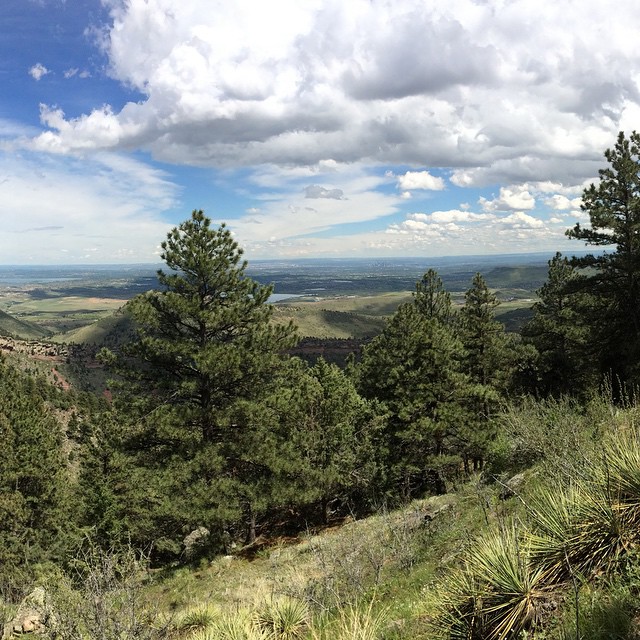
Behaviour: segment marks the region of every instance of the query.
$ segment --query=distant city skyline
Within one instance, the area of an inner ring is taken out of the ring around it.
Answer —
[[[589,220],[580,209],[580,194],[605,165],[604,150],[614,145],[617,133],[640,128],[640,52],[636,44],[640,5],[629,0],[617,3],[614,11],[604,3],[524,0],[377,1],[297,0],[212,2],[196,0],[2,0],[0,10],[0,264],[98,264],[159,262],[159,245],[169,229],[201,207],[215,223],[226,222],[250,261],[272,259],[480,255],[585,250],[584,244],[566,239],[564,230]]]

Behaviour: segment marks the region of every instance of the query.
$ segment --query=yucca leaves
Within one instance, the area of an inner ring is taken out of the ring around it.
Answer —
[[[486,640],[505,640],[525,629],[534,626],[539,618],[539,611],[549,588],[543,568],[532,563],[529,549],[524,543],[515,526],[511,525],[504,529],[491,532],[479,540],[468,550],[466,568],[452,575],[445,585],[442,614],[436,625],[447,630],[450,638],[473,640],[482,638]]]
[[[617,571],[629,552],[640,543],[640,434],[634,427],[611,433],[603,444],[602,456],[573,477],[573,485],[545,488],[528,502],[529,528],[519,533],[513,524],[491,532],[475,542],[466,552],[465,568],[449,575],[441,590],[441,613],[435,625],[449,638],[459,640],[505,640],[518,637],[524,630],[537,625],[544,602],[551,592],[571,582],[581,584],[597,576]]]
[[[366,608],[360,607],[356,604],[347,605],[339,609],[339,614],[336,620],[327,624],[311,629],[310,640],[377,640],[383,637],[383,633],[387,620],[387,614],[385,610],[374,611],[372,599]]]
[[[309,610],[306,604],[301,601],[287,598],[266,603],[257,611],[254,620],[257,627],[263,631],[270,640],[295,640],[302,638],[307,629],[310,617]]]
[[[205,605],[192,608],[183,613],[179,616],[174,624],[175,628],[181,632],[189,632],[194,633],[200,631],[205,631],[211,627],[219,617],[220,613],[213,608]]]
[[[619,503],[628,518],[637,524],[640,519],[640,434],[634,429],[620,431],[609,439],[605,445],[602,464],[598,466],[596,479],[598,483],[605,486],[613,499]]]
[[[505,530],[491,533],[481,540],[470,552],[470,559],[480,580],[486,584],[488,588],[483,603],[487,639],[502,640],[510,635],[535,624],[539,616],[538,609],[545,596],[546,586],[543,568],[532,564],[528,547],[524,547],[516,528],[512,526]]]

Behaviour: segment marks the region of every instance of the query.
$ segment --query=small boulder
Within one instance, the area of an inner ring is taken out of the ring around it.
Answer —
[[[55,621],[55,617],[48,602],[46,591],[42,587],[38,587],[23,599],[14,618],[4,627],[4,631],[2,636],[3,640],[11,638],[17,635],[29,634],[40,635],[45,635],[53,631]]]
[[[525,484],[526,478],[524,473],[518,473],[506,481],[503,485],[500,495],[501,499],[506,499],[518,494],[521,490]]]
[[[200,526],[185,537],[183,541],[185,559],[189,560],[195,558],[208,542],[210,537],[210,530],[203,526]]]

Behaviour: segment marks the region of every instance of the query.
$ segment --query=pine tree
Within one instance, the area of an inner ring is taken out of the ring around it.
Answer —
[[[590,216],[590,227],[582,227],[578,222],[573,229],[567,231],[567,236],[598,247],[615,247],[614,251],[572,259],[572,265],[581,269],[589,268],[582,281],[582,289],[593,295],[598,311],[594,318],[592,341],[599,345],[600,372],[622,382],[636,382],[640,379],[638,363],[640,359],[640,134],[634,131],[628,139],[621,131],[614,148],[604,154],[610,166],[599,171],[600,181],[598,185],[592,184],[584,191],[581,209]]]
[[[413,295],[415,305],[422,316],[426,318],[437,320],[444,323],[448,323],[452,317],[452,306],[450,294],[444,288],[443,282],[435,270],[429,269],[416,284],[416,290]]]
[[[137,297],[127,305],[137,330],[137,338],[123,349],[123,357],[109,360],[126,380],[126,388],[146,400],[149,407],[158,410],[164,407],[179,411],[182,426],[199,432],[197,436],[207,442],[223,442],[228,427],[225,413],[236,399],[255,396],[279,362],[282,350],[292,346],[295,340],[292,327],[275,327],[269,323],[273,309],[267,302],[273,288],[261,285],[244,275],[247,263],[241,260],[242,252],[224,225],[212,230],[210,220],[200,211],[194,211],[191,218],[172,230],[162,245],[162,258],[171,272],[158,271],[160,288]]]
[[[70,525],[67,515],[66,490],[69,480],[63,446],[61,425],[53,414],[44,397],[48,390],[46,384],[38,384],[32,379],[14,369],[0,355],[0,437],[3,447],[3,454],[0,458],[0,577],[2,591],[11,589],[22,570],[31,571],[36,563],[60,558],[60,554],[67,541],[64,535],[69,533]]]
[[[594,319],[594,302],[591,296],[583,291],[583,277],[566,257],[558,253],[550,260],[547,281],[537,292],[539,300],[533,305],[534,315],[523,329],[523,336],[538,350],[538,379],[536,391],[545,395],[560,395],[585,391],[595,382],[592,362],[598,357],[590,339],[590,326]]]
[[[484,385],[491,385],[495,379],[498,367],[504,327],[495,317],[495,310],[499,304],[497,298],[489,289],[481,273],[476,273],[473,279],[471,288],[465,293],[465,303],[460,312],[461,328],[465,350],[465,362],[467,370],[474,382]]]
[[[465,293],[465,303],[460,312],[460,332],[465,352],[463,362],[464,371],[468,375],[471,385],[467,399],[469,411],[469,420],[458,432],[466,468],[470,458],[476,467],[481,466],[486,448],[494,433],[493,419],[498,407],[505,382],[501,377],[506,368],[507,348],[503,325],[495,319],[495,310],[499,303],[495,295],[489,289],[481,273],[476,273],[473,279],[471,288]]]
[[[136,337],[118,352],[103,352],[103,357],[120,379],[117,405],[134,418],[126,445],[136,457],[136,466],[148,470],[150,499],[159,534],[166,538],[168,549],[189,529],[202,525],[220,531],[225,522],[238,517],[247,503],[239,489],[248,471],[242,461],[247,441],[257,441],[255,434],[246,432],[258,423],[248,418],[247,403],[257,403],[274,390],[283,361],[283,352],[297,340],[292,326],[276,326],[271,323],[272,308],[267,302],[273,288],[261,285],[246,276],[242,252],[224,224],[215,230],[202,211],[193,211],[191,218],[172,230],[162,245],[162,257],[170,272],[158,271],[160,289],[138,296],[127,305],[135,325]]]
[[[320,359],[309,371],[310,382],[305,403],[305,413],[301,426],[297,431],[298,445],[305,463],[307,480],[316,491],[322,508],[322,516],[325,523],[329,520],[332,504],[345,505],[352,495],[366,493],[370,490],[373,478],[379,471],[379,462],[375,444],[377,427],[374,413],[369,405],[357,392],[354,385],[337,366]]]
[[[419,303],[408,303],[401,306],[384,328],[383,332],[366,347],[357,373],[361,392],[367,397],[378,399],[389,412],[388,424],[389,472],[394,491],[399,491],[405,499],[429,488],[442,493],[445,487],[440,467],[450,460],[445,455],[457,452],[451,446],[454,435],[466,420],[466,410],[462,401],[467,391],[468,379],[460,370],[463,355],[462,344],[449,326],[438,319],[421,314]]]

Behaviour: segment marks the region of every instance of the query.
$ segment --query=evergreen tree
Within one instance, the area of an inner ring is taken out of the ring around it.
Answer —
[[[387,437],[389,450],[389,474],[395,490],[399,490],[405,499],[428,488],[441,492],[445,487],[440,467],[449,463],[446,454],[457,453],[451,446],[452,439],[467,419],[463,398],[467,391],[468,378],[461,372],[462,344],[449,326],[438,319],[421,313],[419,302],[402,305],[388,322],[382,333],[365,348],[358,372],[359,388],[365,397],[378,399],[389,412]]]
[[[162,245],[162,258],[171,272],[157,271],[161,288],[134,298],[127,306],[136,325],[137,337],[124,348],[120,358],[106,357],[126,381],[127,399],[134,395],[147,401],[144,410],[178,409],[183,428],[198,431],[197,437],[208,442],[223,442],[228,434],[227,411],[236,399],[254,397],[280,363],[280,353],[295,343],[293,327],[276,327],[270,324],[272,308],[267,302],[273,288],[261,285],[244,275],[247,263],[241,260],[242,252],[224,225],[212,230],[210,220],[200,211],[194,211],[191,218],[172,230]]]
[[[458,433],[466,469],[470,458],[476,467],[481,466],[487,444],[494,435],[493,418],[498,406],[505,385],[504,374],[507,364],[507,345],[503,325],[495,319],[495,310],[499,303],[495,295],[489,289],[481,273],[476,273],[473,279],[471,288],[465,293],[465,303],[460,312],[460,333],[465,351],[463,361],[464,371],[468,375],[471,385],[467,399],[469,411],[469,420]]]
[[[369,405],[357,392],[354,385],[337,366],[320,359],[309,371],[310,384],[307,389],[307,398],[305,404],[305,415],[297,432],[298,448],[305,462],[307,482],[314,488],[322,508],[322,516],[325,523],[329,521],[332,505],[348,504],[350,496],[368,494],[372,487],[373,480],[380,472],[376,440],[379,423]]]
[[[170,271],[157,272],[161,289],[138,296],[127,305],[135,325],[136,337],[118,352],[103,352],[103,357],[119,376],[117,404],[133,417],[126,446],[136,457],[136,465],[149,471],[150,504],[157,522],[157,534],[167,538],[167,548],[176,549],[176,540],[194,527],[205,526],[220,532],[225,523],[239,516],[246,503],[237,487],[246,476],[246,465],[240,465],[248,441],[255,442],[257,438],[246,430],[255,428],[256,420],[248,420],[247,403],[257,403],[274,390],[283,361],[282,352],[295,343],[293,326],[276,326],[271,323],[272,308],[267,302],[273,288],[261,285],[246,276],[242,251],[223,224],[215,230],[202,211],[194,211],[191,218],[172,230],[162,245],[162,257]]]
[[[573,229],[567,231],[567,236],[597,247],[614,247],[614,251],[572,259],[572,265],[582,269],[589,268],[581,282],[582,289],[594,296],[598,312],[594,317],[592,340],[598,345],[601,372],[623,382],[636,382],[640,380],[638,364],[640,360],[640,134],[634,131],[628,139],[621,131],[614,148],[604,154],[610,166],[599,171],[600,181],[598,185],[592,184],[584,192],[581,208],[590,216],[590,227],[585,228],[578,223]]]
[[[560,395],[587,390],[593,382],[594,367],[590,364],[597,356],[589,339],[589,325],[595,320],[592,296],[582,291],[584,278],[567,258],[558,253],[549,262],[548,280],[537,292],[539,300],[533,305],[534,316],[523,329],[523,336],[538,350],[538,381],[535,389],[544,395]]]
[[[435,270],[429,269],[416,284],[416,290],[413,295],[414,299],[414,303],[421,315],[426,318],[437,320],[444,323],[448,323],[452,318],[452,305],[450,295],[444,288],[443,283],[441,279]]]
[[[0,458],[0,577],[2,590],[11,587],[22,570],[31,570],[36,563],[60,558],[70,527],[67,510],[65,488],[68,484],[66,458],[63,452],[61,426],[44,397],[48,391],[46,384],[39,383],[15,370],[0,355],[0,436],[3,446],[3,454]]]
[[[495,310],[499,304],[497,298],[489,289],[481,273],[476,273],[473,279],[471,288],[465,293],[465,303],[460,312],[460,318],[461,332],[465,349],[465,363],[467,371],[474,382],[486,386],[494,383],[499,369],[500,354],[502,347],[504,332],[504,327],[495,317]]]

